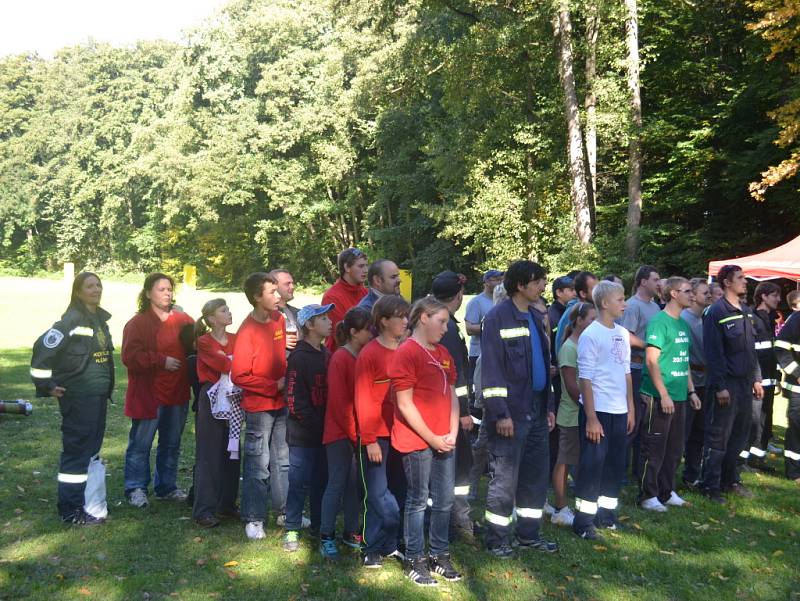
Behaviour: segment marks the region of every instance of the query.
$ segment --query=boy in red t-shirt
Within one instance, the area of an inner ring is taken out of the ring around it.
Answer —
[[[244,448],[241,513],[248,539],[253,540],[263,539],[265,535],[263,527],[270,490],[270,442],[274,432],[285,431],[287,417],[283,395],[285,384],[286,364],[285,345],[285,319],[277,309],[279,300],[276,277],[267,273],[259,272],[249,275],[244,284],[244,291],[253,308],[237,332],[231,368],[231,381],[242,390],[242,407],[245,411],[246,429]]]
[[[438,584],[430,572],[437,573],[449,581],[461,580],[461,575],[451,564],[449,549],[449,522],[454,498],[455,466],[454,450],[459,427],[459,403],[455,391],[456,373],[452,357],[439,342],[445,333],[450,316],[446,306],[431,296],[415,302],[410,315],[411,337],[399,347],[388,370],[397,401],[391,439],[393,448],[403,454],[402,462],[407,482],[407,492],[404,515],[405,561],[404,572],[411,581],[420,586],[434,586]],[[424,517],[429,497],[432,501],[429,534],[429,556],[424,555]]]

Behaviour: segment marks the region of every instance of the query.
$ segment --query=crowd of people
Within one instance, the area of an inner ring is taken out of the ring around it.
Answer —
[[[504,560],[525,549],[554,553],[560,548],[541,531],[545,518],[593,542],[623,525],[617,519],[620,491],[627,480],[638,483],[640,508],[661,513],[687,504],[676,490],[692,489],[723,505],[728,494],[752,496],[739,477],[743,470],[767,469],[764,459],[772,447],[773,402],[778,389],[787,396],[789,425],[783,451],[787,478],[800,481],[800,291],[793,291],[785,298],[793,314],[779,320],[780,288],[770,281],[758,284],[749,307],[745,274],[735,264],[721,268],[716,282],[678,277],[661,279],[655,267],[643,266],[635,272],[632,296],[626,300],[621,278],[577,270],[551,283],[552,303],[544,302],[548,281],[543,267],[525,259],[483,274],[483,290],[467,303],[463,327],[456,318],[464,299],[466,277],[448,270],[435,276],[428,295],[410,305],[400,294],[400,270],[386,258],[369,263],[363,251],[350,247],[338,255],[339,278],[318,303],[294,308],[294,278],[286,269],[252,273],[243,284],[252,309],[235,333],[227,331],[234,320],[224,298],[207,301],[197,322],[174,304],[174,280],[164,273],[148,274],[138,299],[138,312],[124,327],[121,356],[128,373],[124,413],[131,421],[124,470],[124,496],[134,508],[148,507],[150,488],[157,499],[190,502],[195,524],[211,529],[227,518],[240,519],[247,539],[263,539],[269,512],[283,534],[284,551],[296,552],[307,529],[324,559],[337,559],[342,545],[361,551],[364,568],[379,569],[388,557],[402,562],[406,576],[421,587],[462,578],[450,555],[451,540],[482,538],[489,553]],[[63,448],[58,473],[58,511],[64,522],[81,526],[104,522],[85,505],[91,463],[98,461],[114,379],[113,349],[99,276],[85,271],[75,278],[68,310],[34,345],[30,372],[38,395],[57,397],[61,411]],[[196,443],[192,487],[187,493],[177,482],[181,439],[193,398]],[[489,476],[482,520],[473,515],[483,475]],[[149,458],[158,433],[154,470]]]

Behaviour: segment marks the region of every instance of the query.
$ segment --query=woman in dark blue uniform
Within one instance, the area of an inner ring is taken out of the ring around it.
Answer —
[[[89,272],[82,272],[73,281],[70,303],[62,318],[34,342],[30,373],[39,397],[53,396],[58,399],[62,420],[62,449],[58,477],[58,510],[63,522],[79,525],[94,525],[102,523],[105,519],[87,513],[84,508],[84,498],[90,461],[99,453],[105,431],[107,404],[114,386],[113,346],[107,323],[111,315],[100,307],[102,284],[98,276]]]

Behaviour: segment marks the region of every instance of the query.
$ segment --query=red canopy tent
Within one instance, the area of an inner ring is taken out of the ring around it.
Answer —
[[[747,277],[758,281],[781,278],[785,278],[800,282],[800,235],[798,237],[776,248],[753,255],[731,259],[713,261],[709,262],[709,276],[716,276],[723,265],[730,264],[735,264],[741,267]]]

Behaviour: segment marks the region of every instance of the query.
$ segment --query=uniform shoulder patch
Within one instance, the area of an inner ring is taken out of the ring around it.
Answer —
[[[43,338],[43,345],[47,348],[52,349],[57,347],[64,338],[64,334],[60,331],[54,328],[52,328],[46,332]]]

